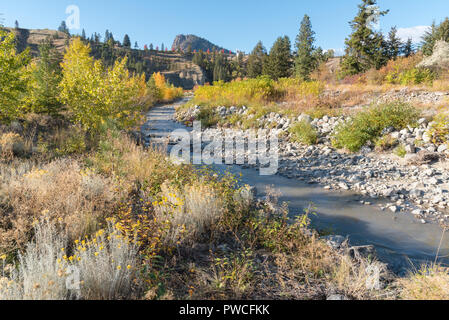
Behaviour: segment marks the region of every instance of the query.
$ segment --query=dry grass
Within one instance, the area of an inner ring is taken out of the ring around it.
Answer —
[[[155,209],[157,219],[164,221],[169,220],[171,226],[164,238],[164,240],[169,246],[180,242],[192,244],[196,242],[201,241],[206,233],[210,234],[215,224],[221,217],[223,213],[223,200],[209,185],[197,183],[196,184],[183,186],[180,191],[165,184],[162,187],[162,191],[160,195],[161,201],[156,204]]]
[[[430,267],[423,267],[422,269],[406,278],[398,280],[399,289],[401,298],[407,300],[449,300],[449,269],[438,266],[432,266]]]
[[[5,133],[0,136],[0,157],[4,159],[11,159],[18,156],[23,156],[30,151],[30,142],[22,138],[19,134],[10,132],[9,133]]]
[[[35,240],[28,244],[24,253],[19,255],[19,264],[18,269],[13,271],[3,279],[3,285],[0,284],[0,299],[5,300],[61,300],[69,298],[70,294],[66,284],[66,267],[57,262],[63,260],[63,253],[60,248],[65,248],[66,244],[66,239],[63,233],[46,219],[43,219],[35,225]]]
[[[132,288],[135,278],[136,280],[138,246],[133,239],[125,238],[117,225],[114,225],[115,220],[111,219],[106,230],[99,230],[91,239],[81,240],[76,243],[76,248],[73,258],[74,263],[80,272],[81,285],[80,294],[82,299],[93,300],[107,300],[130,299],[133,295]]]
[[[1,232],[0,243],[4,249],[8,248],[21,247],[29,240],[33,221],[44,215],[48,216],[52,221],[59,221],[66,227],[70,239],[75,239],[95,231],[100,221],[111,212],[120,195],[116,189],[114,180],[97,174],[91,170],[85,169],[75,160],[64,159],[52,162],[46,165],[37,166],[26,164],[15,167],[2,167],[2,177],[0,189],[1,213],[0,228]]]
[[[137,246],[133,241],[124,237],[114,224],[110,222],[107,229],[98,231],[93,238],[75,241],[74,255],[67,257],[67,250],[68,239],[63,232],[45,217],[35,224],[35,239],[27,245],[26,252],[19,254],[18,269],[8,273],[2,272],[3,278],[0,279],[0,300],[61,300],[72,299],[95,300],[113,300],[131,298],[133,293],[133,285],[136,278]]]

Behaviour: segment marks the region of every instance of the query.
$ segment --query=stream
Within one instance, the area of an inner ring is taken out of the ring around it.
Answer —
[[[372,201],[372,205],[361,204],[362,196],[349,192],[343,192],[329,191],[320,186],[312,185],[277,175],[267,176],[260,176],[258,171],[254,169],[245,169],[235,165],[230,166],[220,165],[213,168],[218,171],[228,171],[241,176],[242,183],[257,187],[258,196],[263,196],[267,186],[272,186],[281,193],[280,201],[287,202],[292,216],[301,215],[312,202],[316,215],[310,215],[312,228],[332,234],[347,236],[353,246],[371,245],[375,247],[379,260],[388,264],[390,269],[397,273],[402,275],[410,270],[414,270],[424,263],[434,263],[441,242],[438,262],[449,265],[449,234],[444,234],[440,226],[433,224],[422,224],[409,213],[394,213],[380,210],[378,205],[387,202],[381,199]],[[177,129],[191,129],[174,120],[175,106],[187,102],[184,100],[174,104],[156,107],[150,110],[147,116],[147,121],[141,128],[147,144],[163,143],[169,133]]]

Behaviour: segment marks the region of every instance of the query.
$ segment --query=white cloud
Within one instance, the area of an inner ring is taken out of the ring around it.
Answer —
[[[406,41],[411,37],[414,43],[418,43],[422,41],[422,38],[426,31],[427,31],[431,28],[428,26],[413,26],[415,27],[403,28],[399,28],[398,31],[398,36],[401,40],[405,42]]]

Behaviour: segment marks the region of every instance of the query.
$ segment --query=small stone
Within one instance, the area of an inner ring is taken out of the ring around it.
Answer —
[[[346,183],[342,182],[337,185],[342,189],[347,190],[351,189],[349,187]]]
[[[312,119],[309,115],[305,114],[301,114],[298,118],[298,122],[300,122],[304,121],[308,123],[312,123]]]
[[[388,208],[391,212],[396,213],[398,210],[397,206],[391,206]]]
[[[448,146],[447,144],[443,144],[439,146],[437,150],[437,152],[442,153],[447,150],[448,150]]]
[[[405,146],[405,151],[409,154],[414,154],[416,151],[416,149],[414,145],[410,144],[409,144]]]
[[[422,190],[414,189],[409,192],[409,196],[413,198],[418,198],[422,196],[423,195],[423,191]]]

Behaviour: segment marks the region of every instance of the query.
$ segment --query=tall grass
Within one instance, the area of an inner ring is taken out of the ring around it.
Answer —
[[[316,97],[320,95],[324,89],[324,85],[319,82],[303,82],[296,79],[286,78],[275,81],[266,76],[263,76],[256,79],[252,79],[233,81],[228,83],[222,82],[216,82],[211,86],[209,85],[198,87],[195,91],[194,103],[215,106],[221,105],[228,106],[240,106],[244,105],[249,106],[258,106],[272,102],[278,101],[282,101],[286,99],[298,99]]]
[[[113,300],[130,298],[132,293],[132,286],[136,277],[137,251],[137,245],[130,239],[125,238],[113,223],[109,222],[107,229],[98,231],[93,238],[85,238],[74,242],[75,247],[74,254],[68,257],[68,239],[60,229],[46,217],[35,223],[35,239],[27,245],[26,250],[23,254],[19,254],[18,268],[0,281],[0,300],[61,300],[72,299],[95,300]]]
[[[400,298],[407,300],[449,300],[449,270],[446,268],[438,266],[433,266],[427,267],[425,266],[416,272],[409,275],[407,278],[399,279],[398,283],[400,291]]]
[[[191,244],[200,241],[204,240],[205,234],[210,233],[224,212],[223,207],[224,205],[223,200],[209,185],[198,183],[192,185],[187,185],[178,190],[165,185],[162,187],[161,200],[157,203],[155,208],[158,219],[163,221],[169,219],[171,227],[165,237],[164,241],[169,245],[175,244],[179,241]]]

